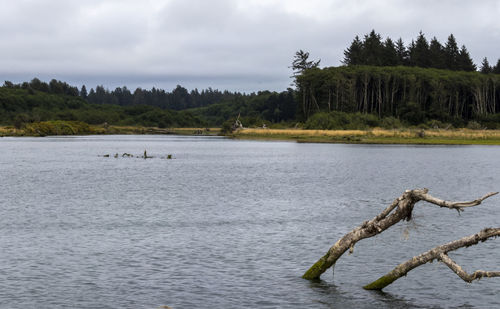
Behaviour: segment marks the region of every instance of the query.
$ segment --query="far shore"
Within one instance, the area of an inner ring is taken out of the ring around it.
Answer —
[[[35,129],[27,127],[18,129],[12,126],[0,126],[0,137],[20,137],[24,136],[39,137],[48,136],[71,135],[142,135],[146,134],[159,135],[192,135],[215,136],[220,134],[220,128],[169,128],[147,127],[138,126],[90,125],[79,126],[77,122],[55,121],[53,122],[46,122],[50,125],[43,126],[43,130],[36,127]]]
[[[316,130],[294,129],[246,128],[242,128],[224,136],[235,139],[256,140],[291,141],[302,143],[333,143],[356,144],[411,144],[434,145],[500,145],[500,130],[445,129],[395,129],[391,130],[378,128],[363,130]],[[86,127],[86,130],[68,134],[67,131],[59,132],[57,125],[54,132],[47,133],[24,129],[17,129],[12,126],[0,126],[0,137],[38,136],[77,135],[130,135],[134,134],[141,135],[148,134],[161,135],[217,136],[222,135],[220,128],[167,128],[132,126],[114,126],[91,125]],[[61,122],[66,126],[66,122]]]
[[[398,129],[390,130],[377,128],[365,130],[314,130],[292,129],[260,129],[244,128],[233,132],[230,136],[236,139],[284,140],[308,143],[335,143],[358,144],[408,144],[463,145],[500,145],[500,130],[442,129],[431,129],[427,130],[417,129]]]

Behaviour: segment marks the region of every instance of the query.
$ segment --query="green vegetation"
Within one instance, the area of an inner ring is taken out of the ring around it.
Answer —
[[[459,48],[454,35],[450,34],[445,45],[441,44],[435,36],[429,43],[424,34],[420,32],[417,38],[410,43],[407,47],[400,37],[395,43],[390,37],[383,41],[381,35],[372,30],[368,35],[367,33],[361,41],[357,35],[349,47],[344,52],[344,58],[343,63],[347,65],[393,66],[414,66],[426,68],[431,68],[444,69],[456,71],[476,71],[476,66],[473,62],[465,45]],[[481,70],[484,73],[500,70],[500,67],[494,68],[490,66],[486,58],[484,59]]]
[[[434,121],[451,124],[456,127],[464,127],[472,120],[486,128],[495,129],[500,127],[500,74],[482,74],[478,72],[469,72],[409,67],[345,66],[347,67],[312,68],[297,76],[298,96],[301,100],[299,108],[300,118],[308,122],[311,116],[323,119],[327,116],[313,116],[317,113],[330,113],[336,111],[347,113],[358,113],[372,116],[352,116],[351,123],[360,122],[362,126],[386,126],[390,123],[383,124],[384,120],[398,126],[398,121],[405,126],[417,125]],[[347,117],[340,114],[329,114],[328,117],[333,124],[327,125],[318,119],[312,119],[309,128],[338,127],[336,123]],[[315,127],[314,122],[320,126]]]
[[[164,110],[157,107],[145,105],[138,105],[127,107],[123,107],[115,105],[89,104],[81,97],[60,93],[49,93],[29,88],[0,87],[0,125],[12,125],[19,129],[26,127],[30,124],[48,121],[60,120],[67,121],[78,121],[93,125],[103,124],[127,126],[141,126],[165,128],[170,127],[204,127],[206,123],[187,111],[180,111]]]
[[[188,111],[206,121],[209,125],[216,126],[221,126],[226,120],[234,123],[234,119],[239,115],[241,115],[240,119],[245,126],[261,126],[265,124],[269,126],[274,123],[292,122],[295,120],[296,110],[295,93],[291,88],[286,91],[279,93],[275,92],[263,91],[258,93],[240,97],[232,100],[225,101],[205,107],[190,109]]]

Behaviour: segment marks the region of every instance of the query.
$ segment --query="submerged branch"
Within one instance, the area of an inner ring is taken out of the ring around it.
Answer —
[[[329,249],[327,253],[316,262],[303,276],[304,279],[319,279],[321,275],[329,268],[334,265],[339,258],[348,250],[352,251],[355,244],[359,241],[376,235],[402,220],[411,220],[413,208],[416,203],[422,200],[439,206],[462,211],[464,207],[470,207],[479,205],[485,199],[498,193],[490,193],[480,198],[470,202],[452,202],[439,199],[428,194],[428,189],[415,189],[413,190],[407,190],[390,205],[378,215],[372,219],[364,222],[341,238]]]
[[[500,236],[500,228],[486,228],[476,234],[462,238],[434,248],[417,256],[405,262],[400,264],[388,273],[362,288],[369,290],[381,290],[398,279],[406,275],[408,272],[417,267],[437,259],[441,260],[464,280],[468,282],[483,277],[492,277],[499,276],[500,272],[491,272],[477,271],[471,275],[467,274],[463,269],[449,258],[446,254],[451,251],[464,247],[467,247],[489,239]]]
[[[500,272],[491,272],[480,270],[475,271],[471,274],[469,274],[465,271],[457,264],[445,253],[441,253],[439,256],[439,260],[440,260],[445,264],[461,278],[465,281],[470,283],[474,280],[478,280],[484,277],[500,277]]]

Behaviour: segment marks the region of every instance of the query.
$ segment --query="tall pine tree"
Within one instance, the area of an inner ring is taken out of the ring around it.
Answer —
[[[365,35],[363,43],[363,53],[362,53],[365,64],[368,65],[381,66],[383,61],[382,56],[384,52],[384,47],[381,41],[381,36],[373,30],[367,35]]]
[[[492,72],[492,68],[489,63],[486,57],[485,57],[482,62],[481,69],[480,67],[480,72],[484,74],[488,74]]]
[[[410,59],[412,64],[416,66],[425,68],[430,66],[430,56],[429,45],[427,40],[421,30],[414,45],[410,51]]]
[[[459,52],[459,54],[457,60],[459,70],[468,71],[476,71],[477,67],[476,66],[473,62],[471,58],[469,53],[466,48],[463,44]]]
[[[499,58],[496,64],[492,69],[492,73],[496,74],[500,74],[500,60]]]
[[[458,59],[459,51],[457,43],[453,34],[450,34],[444,49],[445,55],[445,63],[446,69],[453,70],[458,70],[459,68],[458,63]]]
[[[398,56],[394,42],[389,38],[387,38],[384,43],[382,65],[385,66],[394,66],[398,65]]]
[[[357,35],[351,44],[344,52],[344,59],[342,62],[347,65],[357,65],[366,64],[364,63],[363,54],[363,44]]]
[[[398,65],[407,65],[409,60],[408,57],[409,57],[407,48],[406,48],[402,39],[400,37],[396,43],[396,52],[398,60]]]
[[[443,69],[446,67],[445,62],[445,58],[444,49],[440,42],[438,41],[436,37],[433,37],[433,38],[430,43],[429,52],[430,63],[430,67],[441,69]]]

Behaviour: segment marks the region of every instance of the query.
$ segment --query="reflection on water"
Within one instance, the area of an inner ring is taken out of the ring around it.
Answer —
[[[0,308],[156,308],[163,304],[177,308],[248,308],[407,308],[500,307],[500,281],[493,278],[466,284],[440,262],[421,266],[386,289],[385,293],[364,291],[361,287],[382,275],[401,262],[434,246],[474,233],[487,226],[499,226],[498,196],[458,216],[456,212],[424,204],[417,204],[412,222],[399,224],[376,237],[358,242],[353,254],[342,256],[335,268],[335,277],[330,270],[317,282],[304,281],[301,276],[338,238],[365,220],[377,214],[407,188],[428,187],[434,196],[458,200],[475,198],[500,188],[498,161],[500,146],[389,146],[302,144],[279,142],[234,141],[221,138],[160,136],[90,136],[47,138],[0,138],[0,161],[1,185],[0,206]],[[466,270],[498,269],[498,241],[494,240],[450,254]],[[113,153],[141,155],[145,150],[156,159],[113,158]],[[175,159],[166,161],[157,157],[173,154]],[[108,159],[98,155],[111,154]]]

